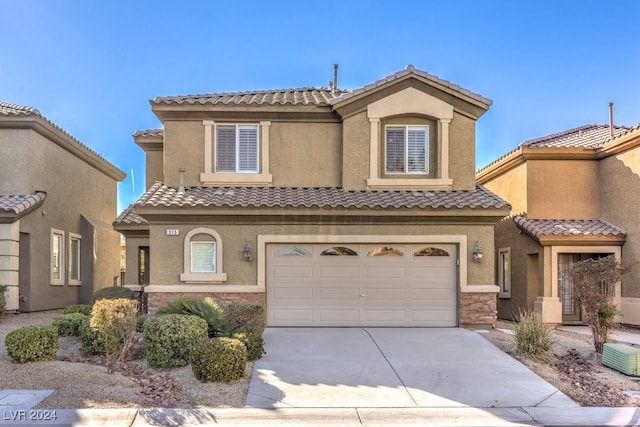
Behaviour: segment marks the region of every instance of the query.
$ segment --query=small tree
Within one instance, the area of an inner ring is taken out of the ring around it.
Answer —
[[[119,298],[121,299],[101,299],[95,302],[93,306],[90,322],[90,328],[101,334],[104,340],[107,356],[107,369],[110,374],[113,373],[116,367],[121,361],[132,342],[132,336],[136,329],[137,301],[129,299]]]
[[[621,279],[624,274],[628,271],[628,267],[621,264],[614,256],[610,256],[594,259],[588,259],[577,262],[572,266],[571,274],[573,278],[574,292],[581,305],[592,332],[596,352],[602,353],[604,343],[607,342],[609,330],[615,326],[615,317],[620,314],[613,300],[615,291],[615,286]]]

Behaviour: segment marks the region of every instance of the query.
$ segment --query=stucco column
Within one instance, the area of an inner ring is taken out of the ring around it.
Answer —
[[[6,310],[11,311],[15,311],[19,310],[19,246],[20,220],[10,224],[0,224],[0,284],[5,284],[9,286],[6,296]]]
[[[205,135],[204,136],[205,143],[204,144],[204,173],[212,173],[213,171],[212,161],[213,141],[212,134],[213,136],[213,127],[216,123],[213,121],[204,120],[203,122]]]
[[[369,117],[370,127],[370,169],[369,178],[378,177],[379,173],[379,164],[378,166],[379,158],[379,131],[380,119],[377,117]]]
[[[534,307],[535,312],[541,315],[543,322],[551,324],[562,324],[562,304],[559,297],[559,293],[557,287],[557,266],[554,270],[554,266],[558,264],[553,260],[554,255],[551,246],[545,246],[543,249],[543,275],[540,292],[541,296],[537,297]]]
[[[449,126],[452,120],[448,118],[439,118],[441,141],[441,148],[442,152],[439,157],[440,161],[440,179],[449,179]]]
[[[271,121],[260,121],[260,134],[261,138],[260,145],[260,149],[262,150],[261,163],[261,168],[259,173],[264,174],[269,174],[269,137]]]

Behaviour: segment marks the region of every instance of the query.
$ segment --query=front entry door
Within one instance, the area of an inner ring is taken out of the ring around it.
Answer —
[[[563,253],[558,255],[558,287],[560,298],[562,305],[562,323],[577,323],[581,322],[581,310],[579,302],[575,299],[573,281],[571,275],[571,268],[574,263],[580,260],[580,254],[571,254]]]

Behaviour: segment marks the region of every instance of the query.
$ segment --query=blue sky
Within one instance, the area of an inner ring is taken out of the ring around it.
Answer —
[[[4,39],[0,46],[0,101],[31,106],[128,173],[127,179],[119,185],[119,211],[144,192],[144,154],[132,141],[134,131],[160,127],[147,101],[156,96],[312,86],[325,86],[332,77],[332,63],[340,64],[339,87],[358,88],[411,65],[494,100],[493,106],[477,123],[477,167],[482,167],[526,140],[587,124],[608,122],[608,102],[615,102],[615,124],[635,126],[640,122],[640,1],[566,1],[434,0],[410,1],[346,0],[252,1],[0,0],[0,28]]]

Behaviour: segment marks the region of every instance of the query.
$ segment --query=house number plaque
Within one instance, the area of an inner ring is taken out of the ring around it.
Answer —
[[[179,236],[179,229],[166,229],[166,235],[169,236]]]

